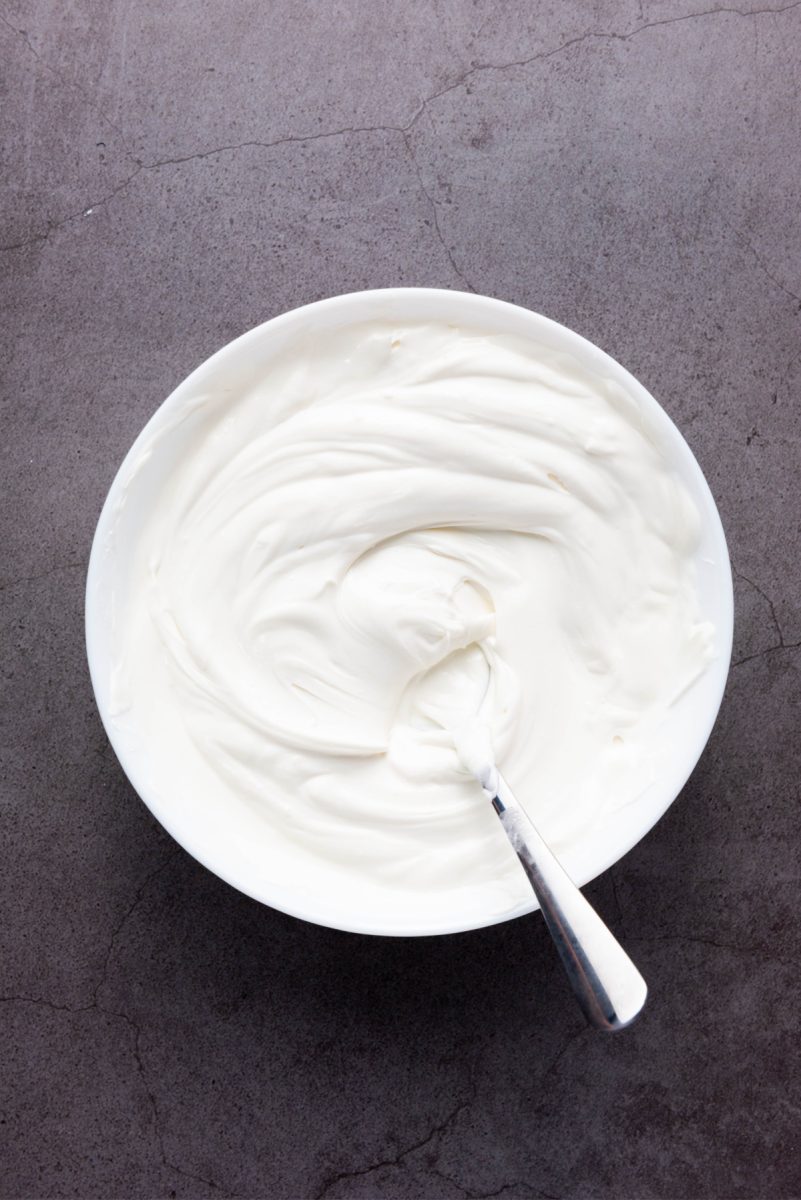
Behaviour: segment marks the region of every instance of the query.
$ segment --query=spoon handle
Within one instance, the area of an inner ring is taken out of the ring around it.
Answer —
[[[597,1028],[610,1032],[619,1030],[630,1024],[641,1011],[647,995],[647,987],[640,973],[614,936],[569,877],[522,808],[504,779],[499,774],[492,804],[532,886],[572,987],[589,1022]]]

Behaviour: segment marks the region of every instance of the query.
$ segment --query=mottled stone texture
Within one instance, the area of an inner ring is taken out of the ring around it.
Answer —
[[[159,3],[0,0],[3,294],[2,343],[2,774],[0,1180],[1,1197],[418,1198],[786,1199],[801,1196],[799,963],[801,613],[798,498],[801,295],[801,3],[709,8],[700,0],[512,2],[453,0]],[[82,641],[82,590],[90,539],[107,486],[136,431],[186,372],[232,336],[289,307],[342,291],[395,283],[475,289],[541,310],[600,343],[644,381],[681,426],[711,482],[729,537],[736,578],[736,659],[718,726],[692,780],[659,828],[588,892],[640,961],[653,993],[641,1024],[612,1040],[589,1032],[571,1001],[538,917],[464,936],[418,941],[361,938],[310,926],[258,906],[215,879],[170,842],[132,792],[109,749],[92,704]]]

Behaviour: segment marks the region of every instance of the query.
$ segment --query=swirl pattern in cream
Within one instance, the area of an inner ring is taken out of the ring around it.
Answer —
[[[390,326],[375,322],[289,344],[259,383],[202,398],[186,413],[187,450],[162,487],[138,543],[129,587],[117,606],[122,652],[114,668],[118,721],[135,719],[153,755],[184,755],[188,804],[254,807],[276,864],[275,847],[291,844],[294,873],[300,856],[327,887],[406,892],[494,887],[499,912],[524,895],[526,885],[481,792],[456,755],[450,725],[479,711],[507,776],[558,853],[602,823],[611,807],[634,803],[653,777],[652,741],[665,710],[702,670],[711,653],[712,629],[699,621],[692,566],[698,517],[636,406],[614,381],[588,375],[574,361],[521,340],[438,324]]]

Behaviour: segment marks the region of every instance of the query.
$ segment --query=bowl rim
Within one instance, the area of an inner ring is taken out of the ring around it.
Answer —
[[[100,718],[116,756],[134,790],[166,831],[197,861],[240,892],[283,913],[322,926],[353,933],[381,936],[434,936],[473,931],[519,917],[538,909],[536,901],[480,919],[391,927],[368,919],[345,919],[294,903],[242,882],[234,872],[215,862],[213,848],[195,843],[190,832],[150,793],[140,764],[117,734],[98,684],[104,660],[99,645],[99,619],[95,598],[102,569],[102,552],[123,483],[142,446],[167,409],[177,406],[202,378],[265,337],[323,310],[358,311],[368,300],[388,304],[412,296],[445,303],[456,299],[461,306],[474,307],[477,320],[489,310],[530,318],[533,336],[538,328],[571,344],[583,357],[604,365],[635,394],[681,452],[703,502],[702,523],[716,544],[722,623],[716,626],[716,657],[705,669],[714,676],[711,697],[688,750],[675,794],[652,806],[631,836],[600,860],[590,875],[577,881],[582,887],[620,861],[658,822],[680,794],[703,753],[720,709],[730,667],[733,637],[733,582],[725,534],[711,489],[691,449],[675,423],[656,399],[624,366],[583,335],[538,312],[498,298],[453,289],[425,287],[396,287],[361,290],[339,294],[289,309],[257,325],[227,343],[193,369],[153,411],[119,465],[102,506],[92,542],[86,576],[85,597],[85,639],[90,678]]]

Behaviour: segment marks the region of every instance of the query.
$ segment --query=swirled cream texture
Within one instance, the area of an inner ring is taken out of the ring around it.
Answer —
[[[182,423],[186,449],[158,492],[138,539],[127,589],[118,601],[113,719],[137,725],[153,761],[180,758],[185,805],[218,808],[221,823],[243,805],[257,815],[260,835],[247,850],[287,887],[327,887],[369,898],[391,889],[403,896],[482,889],[484,908],[502,912],[525,899],[527,886],[481,791],[462,760],[486,733],[508,779],[558,854],[594,834],[616,807],[635,803],[654,777],[653,741],[666,710],[703,669],[712,652],[712,629],[700,621],[692,565],[699,518],[637,405],[618,384],[532,342],[439,324],[386,325],[376,321],[289,343],[260,380],[198,398],[175,418]]]

